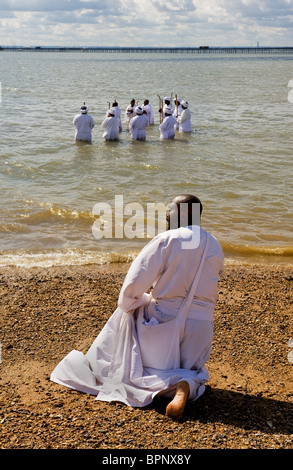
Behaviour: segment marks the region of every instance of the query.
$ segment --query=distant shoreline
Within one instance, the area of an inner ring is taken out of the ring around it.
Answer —
[[[293,54],[293,47],[263,47],[259,46],[255,47],[216,47],[210,46],[188,47],[120,47],[112,46],[100,47],[92,46],[84,47],[80,46],[76,47],[64,46],[65,47],[57,46],[0,46],[0,51],[47,52],[91,52],[116,53],[114,52],[123,53],[193,53],[204,54],[208,53],[221,54],[277,54],[281,53],[289,54]]]

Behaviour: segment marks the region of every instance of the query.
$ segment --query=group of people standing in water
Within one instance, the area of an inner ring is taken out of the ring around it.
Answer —
[[[176,96],[173,106],[171,97],[165,97],[164,102],[158,111],[160,116],[160,123],[159,127],[160,133],[160,140],[174,139],[176,130],[181,133],[187,132],[191,132],[191,113],[188,106],[188,102],[182,100]],[[154,125],[154,111],[148,100],[144,100],[143,105],[139,106],[133,98],[126,109],[124,115],[124,120],[132,140],[146,140],[146,128],[150,126]],[[103,131],[103,139],[107,141],[115,141],[119,140],[119,135],[122,130],[121,110],[116,99],[109,108],[101,125]],[[95,122],[93,118],[89,113],[89,108],[84,103],[80,109],[80,113],[73,120],[76,129],[75,138],[76,141],[81,141],[92,142],[92,130],[95,126]]]

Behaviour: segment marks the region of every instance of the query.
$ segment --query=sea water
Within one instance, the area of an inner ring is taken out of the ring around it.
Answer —
[[[106,204],[115,211],[115,200],[123,201],[123,208],[142,207],[144,211],[142,218],[146,224],[148,204],[168,203],[176,194],[195,193],[203,202],[202,227],[212,233],[221,243],[228,261],[292,262],[293,251],[292,170],[292,136],[293,102],[289,98],[293,83],[292,55],[232,54],[129,53],[35,52],[0,51],[1,112],[0,137],[0,231],[1,235],[0,266],[50,266],[55,265],[122,262],[131,260],[150,239],[147,230],[136,232],[134,223],[133,236],[94,237],[93,227],[99,216],[93,212],[96,204]],[[175,140],[160,141],[159,98],[173,95],[188,101],[193,129],[189,135],[176,132]],[[124,112],[132,97],[141,105],[148,98],[155,111],[155,124],[148,128],[146,142],[132,141],[123,118]],[[96,123],[91,144],[75,143],[73,120],[83,102],[87,104]],[[118,142],[104,142],[101,125],[109,106],[116,99],[121,109],[123,130]],[[128,222],[131,215],[127,210],[122,221]]]

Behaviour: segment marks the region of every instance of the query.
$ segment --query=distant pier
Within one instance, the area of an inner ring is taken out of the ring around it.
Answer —
[[[189,47],[93,47],[80,47],[38,46],[27,47],[23,46],[0,46],[0,51],[45,52],[73,52],[96,53],[174,53],[186,53],[209,54],[293,54],[293,47],[259,47],[261,46],[253,47],[213,47],[209,46]]]

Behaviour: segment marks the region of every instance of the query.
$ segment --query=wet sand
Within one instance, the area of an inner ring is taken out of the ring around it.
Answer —
[[[56,364],[72,349],[86,351],[116,307],[118,296],[128,265],[70,267],[39,269],[2,269],[0,276],[1,305],[0,310],[0,339],[2,347],[0,387],[0,449],[7,449],[182,449],[186,450],[203,449],[293,449],[293,397],[292,364],[288,360],[288,342],[293,336],[292,308],[293,268],[288,266],[243,265],[228,265],[219,283],[219,298],[215,314],[215,332],[212,352],[208,364],[210,379],[204,395],[196,402],[187,404],[183,417],[178,423],[164,416],[169,399],[158,398],[146,408],[134,409],[118,403],[107,403],[96,401],[93,396],[82,394],[51,382],[49,376]]]

